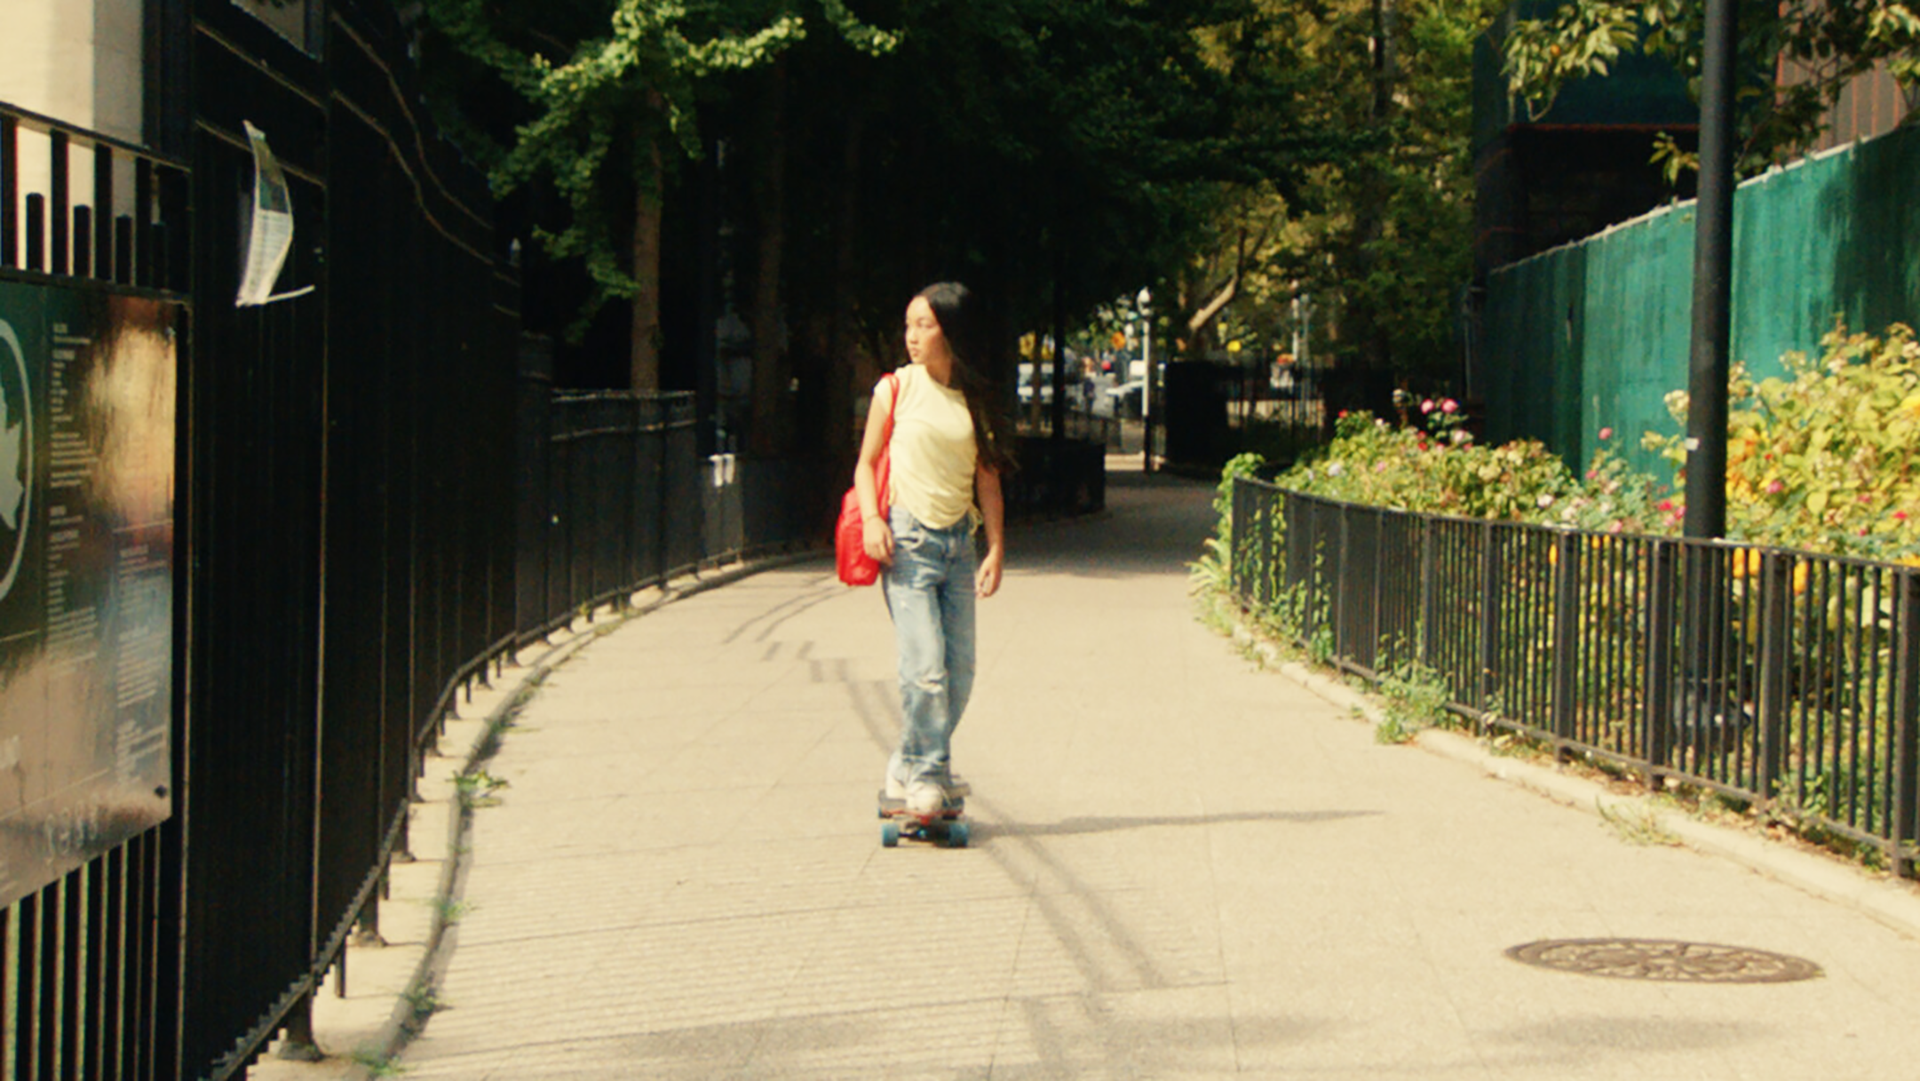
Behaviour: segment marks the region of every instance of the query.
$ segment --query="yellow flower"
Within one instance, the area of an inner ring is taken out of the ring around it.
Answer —
[[[1758,577],[1761,571],[1763,555],[1759,550],[1751,548],[1737,548],[1731,554],[1730,564],[1732,577],[1737,580],[1751,576]]]

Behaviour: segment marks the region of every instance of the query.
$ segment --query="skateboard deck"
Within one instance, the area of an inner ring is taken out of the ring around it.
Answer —
[[[963,816],[965,801],[961,798],[950,799],[940,810],[931,814],[920,814],[908,810],[904,800],[889,798],[882,791],[878,796],[878,814],[881,821],[881,840],[884,847],[895,847],[902,839],[920,841],[957,848],[967,846],[970,839],[970,826]]]

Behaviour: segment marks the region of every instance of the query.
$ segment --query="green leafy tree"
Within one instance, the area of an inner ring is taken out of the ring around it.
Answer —
[[[425,10],[439,32],[523,99],[527,118],[492,158],[495,191],[504,195],[540,177],[552,183],[571,211],[563,227],[539,229],[538,237],[554,258],[582,258],[593,286],[582,321],[608,299],[632,300],[630,379],[635,390],[659,386],[661,239],[669,153],[678,148],[692,154],[699,150],[698,107],[703,87],[717,76],[766,64],[807,34],[809,14],[831,26],[853,47],[874,53],[892,47],[893,37],[856,20],[839,0],[819,0],[803,13],[801,4],[766,0],[571,0],[538,4],[491,3],[486,0],[425,0]],[[625,244],[618,242],[620,222],[630,223]]]
[[[1848,82],[1882,64],[1903,88],[1911,89],[1920,77],[1920,6],[1881,0],[1783,0],[1779,3],[1737,4],[1737,68],[1750,74],[1739,89],[1737,171],[1747,176],[1798,155],[1822,132],[1827,114]],[[1622,55],[1640,51],[1665,58],[1687,77],[1697,96],[1700,75],[1703,5],[1685,0],[1566,0],[1538,18],[1516,19],[1504,41],[1505,72],[1511,92],[1524,97],[1535,116],[1543,115],[1567,83],[1591,76],[1606,76]],[[1668,138],[1658,151],[1671,178],[1698,164]]]
[[[1349,362],[1415,382],[1443,382],[1459,365],[1454,332],[1456,291],[1470,274],[1472,182],[1468,142],[1471,44],[1491,21],[1497,4],[1410,0],[1345,0],[1321,5],[1261,4],[1263,20],[1220,43],[1218,62],[1232,71],[1262,63],[1286,74],[1266,81],[1290,90],[1289,120],[1298,148],[1289,162],[1269,161],[1259,180],[1234,182],[1215,194],[1206,237],[1189,264],[1188,332],[1196,349],[1228,336],[1208,333],[1208,322],[1226,318],[1235,338],[1256,338],[1263,327],[1277,336],[1293,329],[1289,306],[1295,294],[1311,294],[1327,346]],[[1271,123],[1272,109],[1253,109],[1241,116],[1243,125]],[[1242,40],[1249,35],[1264,39],[1252,50]]]

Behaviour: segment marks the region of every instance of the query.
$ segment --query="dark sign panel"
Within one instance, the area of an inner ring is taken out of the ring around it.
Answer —
[[[0,905],[8,904],[167,817],[170,807],[175,349],[176,306],[161,301],[0,281]]]

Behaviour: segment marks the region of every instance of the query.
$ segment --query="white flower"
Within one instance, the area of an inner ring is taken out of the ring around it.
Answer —
[[[1550,507],[1555,501],[1554,497],[1550,494],[1543,494],[1538,497],[1537,502],[1538,507],[1544,509]]]

